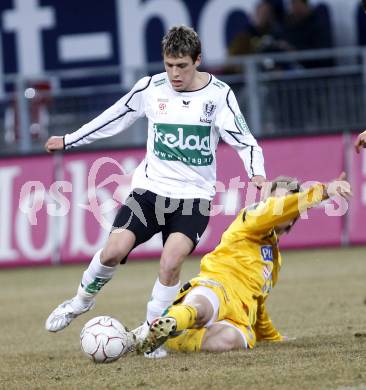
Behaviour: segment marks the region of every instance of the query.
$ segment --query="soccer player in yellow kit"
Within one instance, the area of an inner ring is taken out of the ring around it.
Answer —
[[[254,347],[258,340],[281,341],[285,339],[273,325],[266,310],[265,301],[272,288],[277,282],[281,264],[281,256],[278,245],[278,238],[281,234],[289,232],[301,213],[330,197],[337,195],[347,199],[351,194],[351,188],[343,172],[339,178],[327,184],[316,184],[303,192],[297,179],[279,177],[271,183],[270,195],[266,200],[243,209],[222,236],[221,241],[215,249],[202,258],[199,275],[192,279],[181,288],[176,300],[163,316],[158,318],[151,324],[148,336],[137,349],[144,352],[151,352],[165,342],[165,346],[172,350],[185,351],[211,351],[215,352]]]

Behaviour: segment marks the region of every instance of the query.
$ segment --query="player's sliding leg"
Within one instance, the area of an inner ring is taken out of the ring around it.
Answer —
[[[179,282],[173,286],[166,286],[162,284],[158,278],[157,278],[154,285],[152,293],[151,298],[147,305],[147,320],[141,325],[132,331],[136,337],[139,342],[142,342],[146,337],[149,331],[149,326],[153,321],[153,320],[161,315],[167,307],[171,305],[178,293],[180,286]],[[154,353],[144,355],[147,357],[155,358],[159,358],[166,357],[167,353],[164,349],[160,348],[159,350],[155,350]]]
[[[176,337],[169,338],[164,345],[170,350],[182,352],[196,352],[200,351],[219,352],[229,351],[239,349],[247,349],[247,344],[246,339],[239,329],[225,324],[216,322],[207,328],[206,327],[198,329],[188,329],[178,336]]]
[[[208,324],[212,323],[217,316],[219,305],[219,301],[215,293],[209,288],[199,286],[191,290],[187,295],[183,303],[171,306],[166,312],[165,315],[156,319],[151,323],[148,334],[138,347],[139,351],[150,353],[154,351],[170,338],[176,336],[182,331],[196,327],[200,328]]]
[[[67,300],[58,306],[50,315],[46,321],[45,327],[48,331],[55,332],[62,330],[66,327],[77,317],[93,308],[96,296],[104,285],[112,278],[117,269],[117,265],[126,257],[134,245],[135,239],[135,235],[131,232],[127,230],[120,231],[116,230],[111,233],[104,249],[97,252],[94,256],[88,267],[84,273],[76,295],[71,299]]]
[[[201,349],[202,351],[217,352],[222,352],[240,349],[248,349],[247,336],[240,329],[230,324],[225,323],[225,321],[221,321],[213,324],[208,328],[202,340]]]
[[[176,337],[169,338],[164,345],[169,350],[183,352],[197,352],[202,350],[202,341],[206,332],[208,331],[206,327],[198,329],[188,329],[186,330]]]

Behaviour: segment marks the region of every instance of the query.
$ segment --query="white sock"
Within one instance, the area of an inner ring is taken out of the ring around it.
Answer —
[[[147,320],[149,324],[156,318],[162,315],[165,309],[169,307],[173,303],[180,288],[180,282],[174,286],[166,286],[160,283],[159,279],[157,279],[153,288],[151,300],[147,303]]]
[[[77,294],[73,300],[72,305],[76,310],[80,310],[88,306],[95,296],[100,290],[113,276],[117,268],[116,266],[112,267],[105,266],[101,264],[100,258],[101,250],[99,250],[94,256],[88,267],[84,273],[82,279],[81,284],[78,289]]]

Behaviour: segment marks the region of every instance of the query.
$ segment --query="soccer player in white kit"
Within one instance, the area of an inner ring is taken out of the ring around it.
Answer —
[[[173,301],[180,287],[179,276],[183,261],[194,249],[208,224],[210,203],[215,194],[216,170],[216,149],[220,137],[235,149],[241,158],[251,181],[260,187],[265,179],[264,161],[262,151],[247,126],[233,92],[228,85],[208,73],[196,70],[201,62],[201,44],[197,33],[187,26],[177,26],[170,29],[163,39],[162,48],[166,72],[143,78],[136,83],[132,90],[100,115],[74,132],[61,137],[51,137],[44,147],[50,152],[81,146],[103,138],[112,136],[128,128],[138,118],[146,116],[148,120],[147,149],[145,157],[134,173],[132,181],[132,192],[116,216],[111,233],[103,249],[95,254],[83,276],[75,297],[62,303],[49,315],[45,326],[48,331],[55,332],[62,330],[75,318],[93,307],[96,295],[104,284],[111,279],[119,263],[124,263],[133,248],[146,241],[158,232],[162,232],[163,242],[159,274],[152,291],[152,297],[147,306],[147,321],[136,330],[137,337],[143,337],[148,330],[148,323],[160,315]]]

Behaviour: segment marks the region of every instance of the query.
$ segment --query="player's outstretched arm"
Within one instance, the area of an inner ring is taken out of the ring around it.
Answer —
[[[326,193],[327,197],[331,197],[339,195],[346,199],[349,199],[352,195],[352,191],[350,183],[347,180],[346,173],[342,172],[337,179],[334,180],[325,185]]]
[[[49,153],[50,153],[64,149],[64,138],[61,136],[51,136],[47,141],[45,145],[45,150]]]
[[[359,153],[361,148],[365,148],[366,146],[366,130],[359,134],[357,138],[354,146],[357,153]]]
[[[257,341],[282,341],[283,337],[280,333],[274,326],[270,318],[264,302],[263,300],[259,300],[258,304],[257,313],[257,318],[256,322],[254,326],[254,330],[256,334]]]

